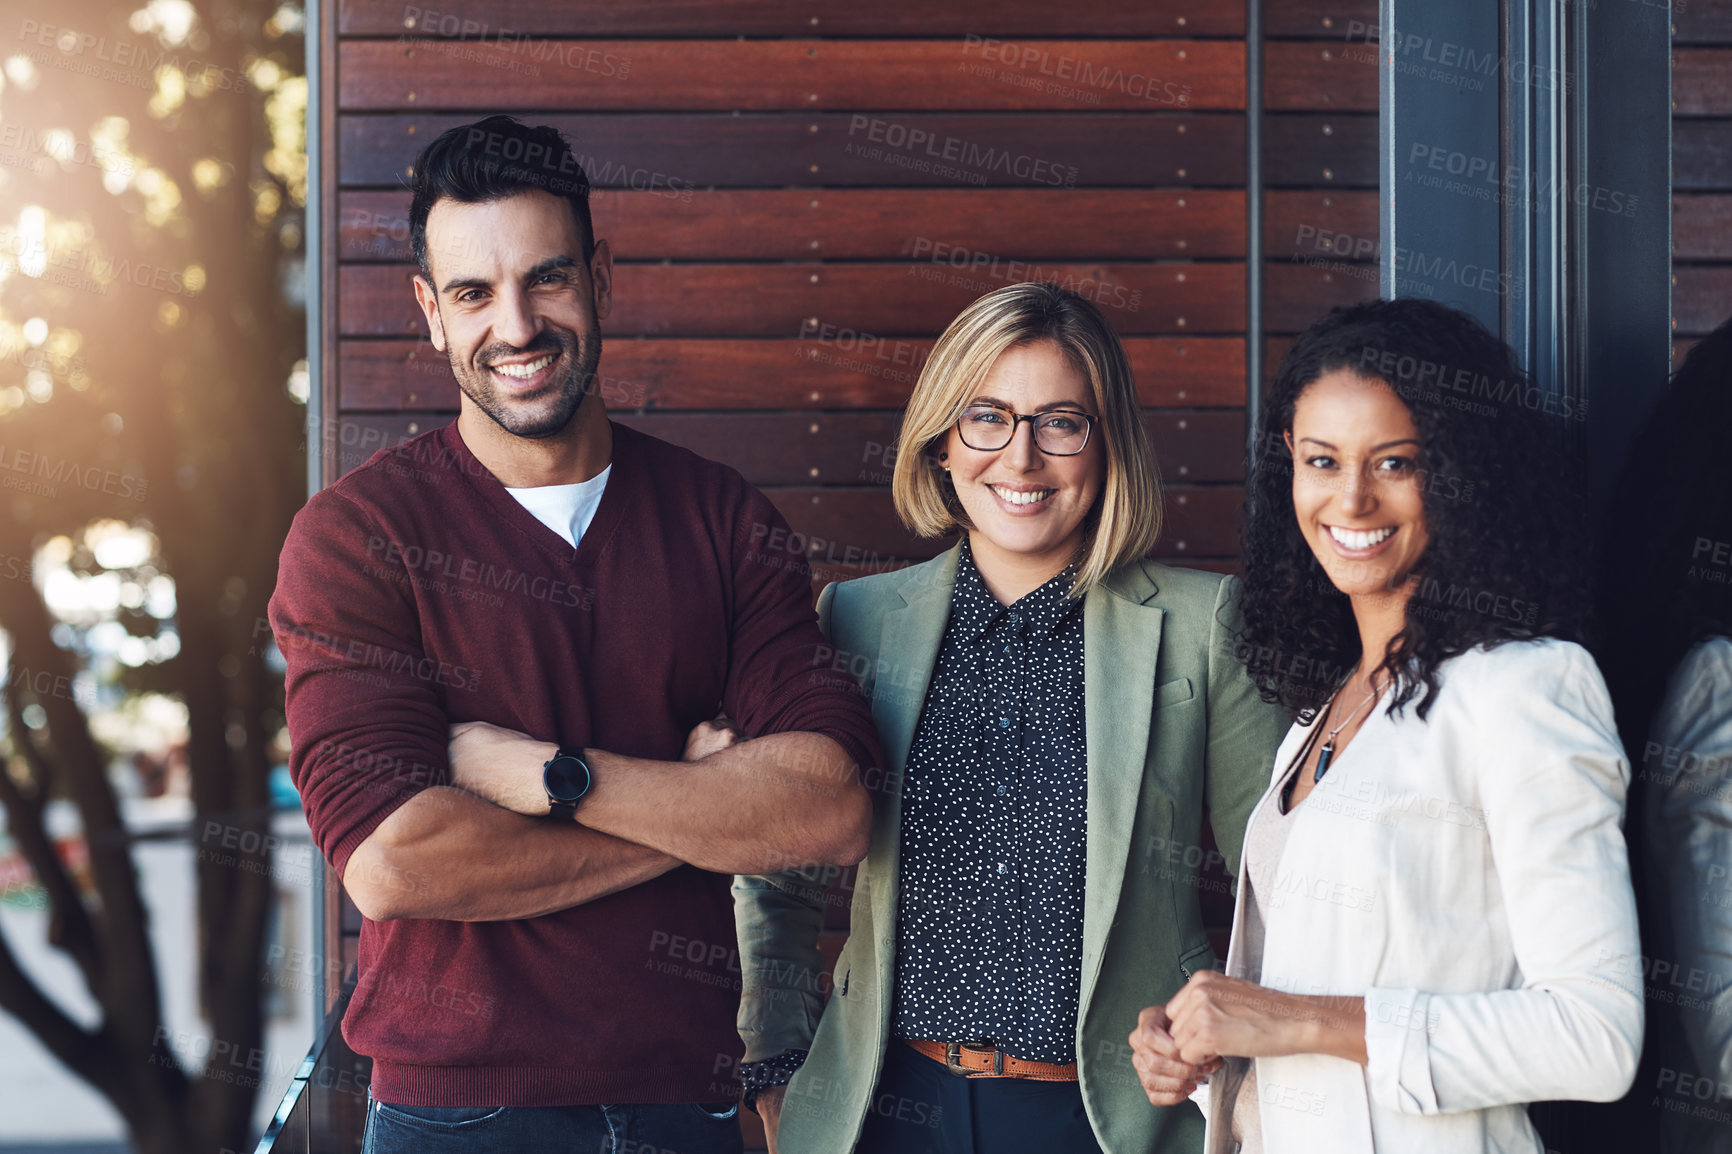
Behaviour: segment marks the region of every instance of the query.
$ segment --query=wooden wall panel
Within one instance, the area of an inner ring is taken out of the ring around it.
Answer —
[[[1243,186],[1245,168],[1243,115],[1163,112],[907,113],[861,113],[536,113],[534,119],[567,133],[595,188],[629,188],[687,198],[708,187],[1019,187],[1026,188]],[[339,166],[344,187],[402,187],[415,155],[440,131],[479,119],[478,113],[429,115],[354,112],[341,117]],[[1375,153],[1368,168],[1375,183]]]
[[[1677,265],[1674,270],[1674,298],[1673,309],[1676,331],[1681,334],[1698,335],[1709,332],[1732,315],[1732,263]]]
[[[1725,47],[1677,48],[1673,54],[1673,91],[1674,113],[1679,116],[1724,116],[1732,106],[1732,74],[1728,70],[1729,57]]]
[[[1378,69],[1376,47],[1352,41],[1290,41],[1270,40],[1265,47],[1265,107],[1273,112],[1322,109],[1376,113],[1378,105]]]
[[[817,339],[606,339],[598,382],[609,408],[618,411],[749,410],[805,410],[897,408],[906,403],[919,369],[930,356],[931,339],[886,342],[844,350]],[[1167,407],[1242,407],[1244,403],[1245,346],[1242,337],[1130,337],[1123,339],[1143,405]],[[340,365],[342,410],[352,412],[444,412],[456,409],[457,387],[444,357],[422,338],[344,341]]]
[[[1732,260],[1732,194],[1713,195],[1677,195],[1673,200],[1674,258],[1678,260]]]
[[[1271,113],[1265,116],[1263,155],[1265,185],[1270,188],[1376,188],[1378,183],[1377,158],[1377,119],[1374,113]]]
[[[1236,482],[1244,466],[1228,424],[1244,398],[1245,249],[1243,11],[1235,6],[1111,0],[1072,13],[1020,0],[932,7],[901,2],[840,12],[778,0],[693,0],[675,7],[631,0],[473,0],[459,12],[354,0],[341,7],[335,69],[339,347],[328,369],[342,413],[373,422],[401,413],[418,427],[449,417],[456,389],[410,295],[406,185],[416,153],[441,131],[498,110],[554,125],[571,139],[595,186],[591,209],[617,260],[615,306],[606,323],[600,387],[611,408],[686,430],[820,428],[829,448],[744,456],[739,466],[763,485],[833,484],[860,438],[883,440],[883,417],[904,403],[937,331],[978,294],[1021,279],[1054,279],[1094,297],[1124,338],[1172,473],[1200,486]],[[1282,124],[1268,134],[1266,166],[1283,190],[1270,197],[1267,217],[1302,241],[1357,225],[1357,201],[1321,205],[1310,189],[1356,188],[1375,178],[1374,113],[1367,115],[1363,70],[1330,65],[1317,42],[1273,45],[1268,85]],[[1319,303],[1358,295],[1351,278],[1297,262],[1271,271],[1267,307],[1280,324],[1301,323]],[[1200,542],[1234,552],[1228,537],[1192,534],[1187,549]]]
[[[1715,191],[1732,189],[1732,110],[1727,110],[1730,118],[1708,119],[1675,118],[1673,124],[1673,187],[1675,191]]]
[[[1732,44],[1732,0],[1691,0],[1686,4],[1674,4],[1673,20],[1675,31],[1674,43],[1713,43],[1723,45]]]
[[[1021,40],[975,37],[932,41],[743,40],[683,41],[525,39],[506,41],[351,41],[342,46],[340,99],[351,110],[463,109],[506,105],[548,110],[934,110],[1243,109],[1245,56],[1240,42],[1182,40]]]
[[[1244,257],[1246,241],[1246,200],[1241,189],[862,189],[707,189],[684,198],[653,191],[597,189],[590,198],[596,236],[608,239],[616,261],[651,255],[668,260],[832,260],[915,259],[964,272],[1004,269],[1009,263],[1059,259],[1196,259]],[[342,252],[345,261],[403,261],[410,258],[407,192],[353,189],[340,197]]]
[[[1365,39],[1367,28],[1375,29],[1378,22],[1378,6],[1376,0],[1280,0],[1267,6],[1264,18],[1264,33],[1269,38]]]
[[[449,414],[454,394],[448,369],[429,347],[408,287],[405,179],[417,151],[439,131],[493,110],[518,111],[566,131],[592,175],[596,224],[620,260],[615,313],[608,319],[601,389],[618,411],[757,414],[893,409],[904,401],[937,329],[978,293],[1029,276],[1065,281],[1097,297],[1129,344],[1146,403],[1201,408],[1242,404],[1245,227],[1242,14],[1177,4],[1096,6],[1077,14],[965,4],[940,15],[897,5],[839,17],[773,1],[684,5],[677,21],[657,5],[578,3],[559,10],[517,0],[483,0],[462,14],[353,2],[343,10],[337,86],[341,345],[332,372],[344,412]],[[1361,248],[1375,211],[1375,69],[1343,49],[1366,39],[1363,5],[1272,4],[1267,59],[1266,317],[1274,334],[1294,332],[1327,307],[1376,292]],[[1098,102],[1018,83],[1024,75],[1052,80],[1126,73],[1171,79],[1185,87],[1184,102],[1147,99],[1098,81]],[[786,484],[794,458],[741,461],[763,484]],[[1192,479],[1235,476],[1242,463],[1212,467],[1193,452],[1181,465]]]
[[[1732,315],[1732,0],[1693,3],[1674,16],[1673,90],[1674,104],[1673,138],[1674,196],[1672,200],[1674,363],[1681,361],[1684,349]]]
[[[616,264],[613,304],[603,332],[625,336],[799,336],[819,333],[841,342],[936,333],[976,297],[1017,280],[1005,275],[963,275],[941,266],[883,264],[628,264]],[[1155,264],[1049,264],[1042,278],[1071,287],[1097,303],[1121,333],[1227,333],[1243,329],[1245,278],[1241,263]],[[383,336],[425,332],[425,319],[411,294],[409,266],[349,265],[342,270],[340,288],[346,303],[342,320],[344,336]]]
[[[1265,12],[1265,123],[1264,278],[1265,382],[1273,378],[1289,340],[1332,307],[1377,296],[1377,118],[1378,80],[1375,0],[1277,0]]]
[[[610,37],[658,36],[673,39],[737,36],[875,37],[879,36],[1018,37],[1092,36],[1135,37],[1174,35],[1197,37],[1242,37],[1245,29],[1243,7],[1206,0],[1093,0],[1087,5],[1056,5],[1047,0],[953,0],[938,6],[923,0],[883,0],[870,4],[832,5],[803,0],[595,0],[466,0],[457,12],[429,6],[406,6],[394,0],[349,0],[341,7],[340,26],[344,38],[411,35],[475,39],[554,34]]]

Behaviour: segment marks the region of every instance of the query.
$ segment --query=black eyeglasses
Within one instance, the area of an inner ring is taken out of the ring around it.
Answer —
[[[979,451],[998,451],[1009,445],[1020,422],[1027,421],[1032,425],[1036,445],[1045,455],[1068,456],[1079,454],[1086,445],[1097,417],[1078,411],[1066,409],[1047,410],[1033,415],[1019,414],[997,405],[975,404],[967,407],[957,421],[959,435],[966,446]]]

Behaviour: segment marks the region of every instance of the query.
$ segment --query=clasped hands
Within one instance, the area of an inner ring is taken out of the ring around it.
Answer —
[[[1144,1008],[1130,1037],[1132,1064],[1152,1104],[1171,1107],[1186,1099],[1208,1075],[1221,1068],[1223,1056],[1268,1057],[1313,1051],[1310,1032],[1321,1013],[1313,998],[1284,993],[1214,971],[1199,971],[1166,1005]]]
[[[449,760],[452,785],[475,794],[499,806],[529,816],[547,816],[549,808],[541,768],[558,751],[555,743],[537,740],[524,733],[481,721],[468,721],[449,726]],[[688,735],[681,760],[696,761],[739,743],[741,737],[724,716],[699,723]]]

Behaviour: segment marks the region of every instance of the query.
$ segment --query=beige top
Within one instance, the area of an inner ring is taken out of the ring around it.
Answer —
[[[1301,767],[1295,766],[1288,773],[1270,803],[1256,809],[1246,830],[1244,868],[1251,886],[1251,899],[1243,927],[1246,943],[1245,956],[1250,963],[1249,981],[1260,981],[1266,905],[1278,891],[1279,868],[1292,826],[1292,810],[1282,808],[1290,787]],[[1238,1091],[1232,1114],[1232,1132],[1243,1154],[1261,1154],[1262,1147],[1256,1067],[1253,1061]]]

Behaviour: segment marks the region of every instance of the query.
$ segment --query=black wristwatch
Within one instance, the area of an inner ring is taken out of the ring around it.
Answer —
[[[543,782],[548,798],[550,816],[569,821],[574,820],[578,804],[591,788],[592,774],[589,766],[579,752],[559,747],[554,757],[544,763]]]

